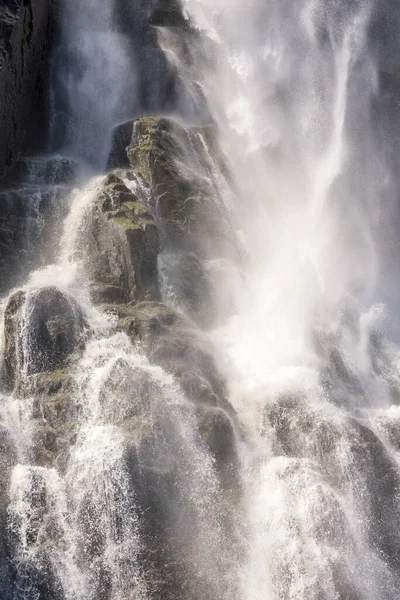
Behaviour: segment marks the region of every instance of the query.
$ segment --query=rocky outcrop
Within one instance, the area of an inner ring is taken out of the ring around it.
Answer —
[[[105,182],[102,190],[94,203],[82,234],[82,243],[85,256],[84,261],[85,272],[89,278],[93,302],[100,303],[113,301],[127,303],[147,299],[159,299],[157,275],[157,259],[159,251],[159,235],[152,216],[144,205],[140,203],[134,193],[126,187],[120,178],[115,175],[110,175]]]
[[[0,8],[0,129],[1,133],[0,144],[0,177],[16,160],[20,151],[36,147],[37,141],[44,138],[45,127],[43,121],[44,108],[47,104],[45,96],[47,71],[49,4],[48,0],[5,0]]]
[[[166,244],[193,252],[201,257],[214,257],[236,252],[231,243],[231,228],[223,208],[223,202],[218,190],[212,181],[214,168],[222,177],[226,167],[223,156],[216,139],[216,131],[211,127],[187,129],[173,119],[148,117],[134,121],[131,144],[128,149],[128,156],[131,167],[150,191],[150,202],[164,232]]]
[[[68,206],[64,201],[68,191],[62,186],[49,187],[45,185],[41,187],[28,186],[23,185],[14,189],[0,191],[0,293],[3,294],[13,286],[23,285],[26,277],[32,269],[50,262],[58,246],[57,234],[61,234],[62,219]]]
[[[213,265],[225,263],[238,256],[238,246],[235,233],[227,217],[223,194],[232,195],[233,191],[225,158],[218,144],[216,131],[212,126],[186,128],[171,118],[144,117],[130,124],[126,123],[115,129],[110,161],[113,166],[126,167],[126,152],[131,169],[126,171],[127,175],[138,182],[138,187],[144,190],[145,202],[153,215],[161,236],[160,270],[163,287],[174,289],[174,303],[188,316],[200,325],[206,327],[212,324],[217,316],[218,310],[213,284],[215,272]]]

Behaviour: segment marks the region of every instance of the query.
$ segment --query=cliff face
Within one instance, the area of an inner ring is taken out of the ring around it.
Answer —
[[[42,121],[46,104],[45,95],[47,72],[49,5],[48,0],[3,0],[0,10],[0,169],[0,176],[4,174],[14,161],[20,152],[33,147],[32,139],[38,140],[45,131]]]

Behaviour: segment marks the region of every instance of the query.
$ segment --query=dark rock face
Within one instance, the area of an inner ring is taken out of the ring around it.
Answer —
[[[26,277],[33,268],[49,263],[57,249],[57,233],[61,234],[62,219],[68,207],[65,201],[68,190],[62,186],[56,186],[51,188],[46,185],[39,187],[28,185],[23,185],[17,188],[0,191],[0,292],[4,293],[13,286],[22,285]]]
[[[5,312],[5,365],[10,380],[15,384],[18,380],[18,376],[22,372],[28,375],[52,370],[61,366],[77,347],[83,338],[84,328],[83,316],[79,307],[75,301],[55,288],[51,287],[27,293],[20,291],[11,297]]]
[[[6,169],[12,166],[20,151],[28,147],[34,148],[36,144],[30,136],[31,132],[36,140],[42,139],[45,131],[42,121],[43,109],[46,105],[45,99],[47,67],[49,5],[48,0],[6,0],[0,8],[0,129],[1,133],[0,146],[0,178]]]
[[[112,137],[111,148],[108,163],[108,167],[110,170],[118,168],[125,168],[129,167],[129,163],[127,153],[127,149],[131,141],[132,133],[132,121],[128,121],[128,122],[117,125],[112,132]]]
[[[116,175],[110,175],[105,182],[103,189],[94,205],[82,238],[86,257],[85,261],[85,270],[91,282],[92,297],[95,303],[114,302],[132,302],[151,298],[158,299],[159,295],[157,277],[157,259],[159,251],[159,235],[153,219],[147,209]]]
[[[77,165],[74,161],[64,157],[54,157],[47,162],[44,175],[44,180],[46,184],[58,185],[63,184],[67,185],[73,183],[77,174]]]

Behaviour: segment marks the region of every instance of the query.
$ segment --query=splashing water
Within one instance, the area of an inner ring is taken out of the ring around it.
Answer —
[[[393,274],[393,219],[398,218],[387,190],[396,189],[397,171],[388,158],[388,145],[396,153],[396,142],[378,102],[382,70],[393,68],[382,64],[390,51],[390,20],[399,18],[395,7],[375,8],[368,0],[356,2],[216,2],[185,0],[186,12],[212,46],[212,54],[197,73],[216,121],[240,197],[232,206],[232,217],[244,240],[249,260],[244,269],[245,284],[236,290],[238,313],[212,335],[225,363],[233,404],[255,445],[244,463],[246,507],[249,527],[247,560],[242,567],[242,597],[250,599],[371,598],[396,598],[399,572],[392,554],[398,543],[397,531],[398,445],[379,424],[392,422],[399,387],[397,313],[390,310],[398,300],[398,278]],[[394,468],[390,505],[384,515],[379,507],[384,492],[376,480],[379,469]],[[373,35],[380,26],[379,49]],[[388,531],[382,521],[392,523]]]

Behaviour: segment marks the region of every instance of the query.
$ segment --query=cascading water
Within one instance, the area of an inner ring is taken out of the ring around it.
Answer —
[[[2,466],[10,484],[7,492],[0,490],[0,524],[6,541],[1,546],[0,579],[4,600],[183,600],[397,600],[400,587],[400,426],[398,405],[400,385],[397,303],[399,289],[396,263],[398,142],[390,115],[394,101],[397,8],[369,1],[183,0],[184,19],[175,5],[86,1],[60,3],[61,38],[53,58],[51,148],[81,163],[67,185],[79,174],[79,187],[62,197],[45,266],[31,272],[24,287],[4,301],[3,377],[0,412]],[[113,126],[154,109],[173,111],[190,122],[212,120],[226,156],[215,153],[209,133],[193,128],[177,150],[173,143],[179,127],[162,124],[160,137],[179,158],[163,172],[160,149],[153,170],[183,177],[174,197],[193,185],[187,204],[198,205],[212,197],[218,226],[226,229],[217,241],[196,232],[196,245],[181,243],[179,226],[167,223],[168,194],[161,180],[161,202],[154,201],[142,161],[135,176],[127,170],[90,178],[87,165],[100,172],[107,163]],[[134,238],[141,226],[154,243],[154,220],[162,235],[158,259],[160,295],[143,275],[153,259]],[[187,292],[197,279],[207,293],[207,310]],[[87,255],[95,244],[99,255],[89,278]],[[216,359],[227,382],[227,394],[212,370]],[[141,259],[139,266],[123,249],[127,239]],[[111,230],[120,241],[117,249],[107,237],[106,251],[99,248]],[[33,166],[35,182],[42,184],[47,171]],[[169,60],[171,71],[164,81],[155,81]],[[32,243],[28,247],[40,268],[44,263]],[[169,345],[157,346],[154,336],[169,336]],[[134,264],[134,283],[123,275]],[[157,36],[166,59],[152,46]],[[220,454],[233,460],[222,470]],[[93,288],[92,277],[100,277],[101,289]],[[200,334],[191,319],[209,330]],[[139,52],[145,38],[152,48]],[[182,91],[183,98],[164,100]],[[153,60],[147,70],[142,57]]]
[[[399,14],[386,3],[356,2],[209,2],[185,0],[186,10],[214,48],[200,76],[239,190],[239,199],[232,214],[246,247],[248,260],[244,269],[245,284],[238,289],[238,313],[212,336],[226,362],[232,402],[254,443],[252,456],[247,457],[245,495],[249,552],[242,569],[242,598],[398,598],[399,575],[395,549],[398,545],[398,444],[388,433],[396,422],[397,391],[399,386],[396,305],[398,297],[397,268],[393,268],[398,172],[393,156],[398,146],[388,121],[387,106],[382,101],[385,74],[394,72],[392,26]],[[378,471],[393,469],[385,485]]]

